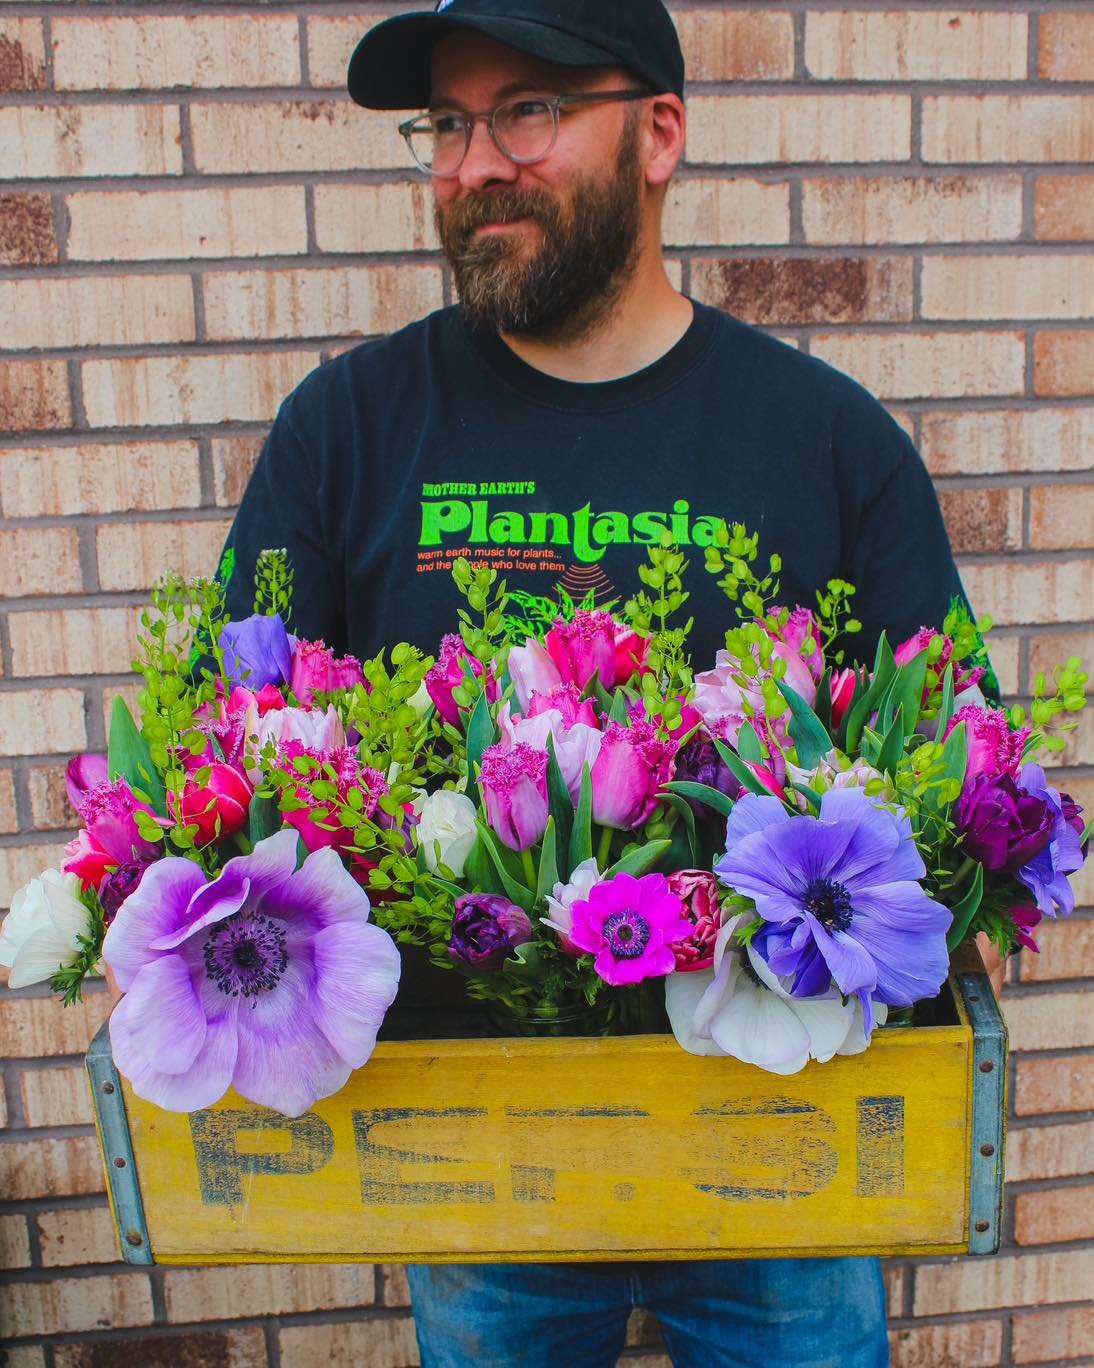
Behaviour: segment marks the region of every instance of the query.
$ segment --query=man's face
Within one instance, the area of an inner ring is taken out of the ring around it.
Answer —
[[[502,332],[562,340],[585,334],[606,316],[635,265],[641,222],[641,179],[634,105],[608,104],[561,111],[558,142],[544,160],[523,166],[512,162],[495,146],[483,121],[476,124],[468,154],[457,175],[434,181],[436,218],[443,249],[453,269],[462,308],[472,324]],[[552,95],[582,90],[617,89],[634,84],[627,74],[610,68],[584,72],[543,63],[476,34],[455,34],[444,40],[434,53],[432,108],[479,111],[521,94]]]

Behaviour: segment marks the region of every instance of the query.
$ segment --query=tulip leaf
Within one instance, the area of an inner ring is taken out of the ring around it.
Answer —
[[[883,773],[887,773],[895,779],[899,762],[903,755],[905,738],[904,725],[904,709],[902,703],[897,709],[891,726],[886,733],[878,753],[875,767]]]
[[[815,812],[819,813],[822,801],[822,794],[816,790],[806,785],[795,782],[790,785],[795,791],[803,795],[808,801]]]
[[[501,881],[505,895],[527,913],[531,914],[536,900],[533,892],[515,878],[506,867],[493,835],[480,820],[479,837]]]
[[[828,732],[804,698],[782,680],[776,680],[777,687],[790,708],[791,716],[789,734],[795,746],[799,766],[813,770],[833,748],[833,742]]]
[[[467,890],[454,883],[440,877],[434,874],[430,876],[432,883],[447,893],[454,899],[465,896]]]
[[[968,748],[965,722],[961,721],[953,729],[942,746],[942,765],[940,770],[932,776],[932,783],[921,799],[922,804],[936,811],[948,806],[954,799],[945,795],[942,787],[946,781],[953,781],[960,788],[965,778]]]
[[[947,947],[951,952],[962,943],[967,935],[973,919],[981,904],[984,888],[984,867],[977,862],[970,887],[963,896],[951,909],[953,920],[947,939]]]
[[[714,744],[718,753],[724,762],[743,787],[750,792],[759,796],[771,796],[769,790],[745,763],[727,746],[719,738],[714,738]]]
[[[491,715],[485,689],[480,692],[472,711],[467,730],[467,762],[469,779],[474,780],[481,765],[483,753],[496,740],[495,725]],[[468,795],[476,805],[480,806],[482,801],[480,786],[475,782],[468,782]]]
[[[935,739],[941,742],[955,711],[955,694],[952,662],[946,666],[942,682],[942,697],[939,709],[936,726]]]
[[[626,874],[636,877],[640,877],[654,867],[672,843],[667,839],[659,839],[647,843],[626,853],[609,868],[603,876],[606,880],[620,874]]]
[[[608,714],[609,719],[622,725],[626,725],[628,720],[628,701],[625,695],[620,689],[614,692]]]
[[[831,688],[832,672],[829,666],[824,671],[817,686],[816,699],[814,706],[814,713],[821,724],[831,735],[831,726],[832,704]]]
[[[541,952],[533,941],[528,941],[514,947],[512,954],[503,962],[502,970],[507,976],[541,983],[545,972],[541,960]]]
[[[736,743],[737,751],[743,760],[755,763],[762,763],[766,758],[766,753],[753,726],[750,722],[746,721],[740,727]]]
[[[503,887],[482,839],[481,832],[472,847],[465,862],[464,875],[469,887],[484,892],[499,894],[503,893]]]
[[[870,685],[849,710],[847,717],[847,729],[843,750],[850,755],[857,750],[863,729],[872,712],[878,708],[880,701],[890,685],[897,668],[891,648],[884,633],[879,640]]]
[[[571,870],[568,862],[574,815],[573,804],[558,762],[552,734],[548,733],[546,742],[548,758],[547,781],[550,818],[553,822],[556,835],[556,858],[559,862],[559,877],[568,880]]]
[[[249,827],[248,834],[252,846],[277,832],[281,826],[281,816],[275,799],[261,797],[256,794],[252,798],[249,810]]]
[[[553,818],[549,816],[542,841],[537,880],[536,897],[537,903],[553,892],[555,884],[559,882],[556,854],[556,828]]]
[[[122,779],[161,816],[167,816],[165,789],[162,778],[152,760],[150,752],[123,698],[119,696],[115,698],[112,708],[108,744],[108,772],[111,780]]]
[[[662,793],[691,798],[711,808],[723,816],[728,816],[734,805],[734,800],[724,793],[710,786],[690,780],[674,780],[663,785]]]
[[[913,731],[921,709],[928,662],[928,653],[926,647],[910,661],[899,668],[882,707],[883,729],[887,729],[898,710],[902,705],[908,731]]]
[[[587,762],[583,767],[579,800],[574,816],[570,840],[570,875],[580,863],[592,857],[593,853],[591,828],[592,824],[592,787],[589,767]]]
[[[660,797],[679,814],[682,825],[687,834],[690,853],[689,858],[689,867],[697,867],[700,860],[694,812],[684,796],[670,792],[662,791]]]

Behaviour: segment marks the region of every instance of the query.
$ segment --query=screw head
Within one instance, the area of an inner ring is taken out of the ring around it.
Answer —
[[[986,1220],[979,1220],[975,1222],[975,1230],[982,1233],[987,1231],[990,1227],[990,1223]]]
[[[101,1091],[105,1094],[113,1094],[115,1091],[115,1086],[111,1081],[107,1080],[101,1084]]]
[[[125,1237],[128,1244],[135,1247],[143,1245],[143,1237],[139,1231],[134,1228],[130,1228],[126,1233]]]
[[[989,1060],[984,1060],[979,1067],[981,1072],[985,1073],[989,1073],[993,1071],[994,1066],[993,1062]]]
[[[114,1166],[120,1168],[126,1168],[126,1158],[118,1156],[113,1160]]]
[[[980,1145],[979,1150],[980,1154],[985,1157],[991,1157],[995,1152],[995,1148],[994,1144],[988,1143]]]

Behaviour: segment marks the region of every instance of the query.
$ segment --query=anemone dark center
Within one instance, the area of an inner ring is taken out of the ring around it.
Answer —
[[[850,925],[852,918],[852,903],[850,893],[844,885],[835,880],[827,878],[815,878],[808,884],[803,897],[804,907],[828,930],[846,931]]]
[[[617,959],[632,959],[640,957],[649,942],[651,930],[648,920],[632,909],[627,908],[608,916],[603,925],[603,934],[611,954]]]
[[[252,997],[275,988],[287,966],[286,935],[283,927],[272,919],[256,913],[240,913],[215,925],[203,945],[203,956],[207,975],[220,991],[229,996]]]

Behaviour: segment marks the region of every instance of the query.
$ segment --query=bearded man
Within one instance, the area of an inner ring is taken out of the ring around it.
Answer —
[[[294,630],[363,657],[406,637],[433,653],[461,603],[448,571],[459,553],[500,568],[520,613],[566,593],[603,607],[632,593],[648,546],[666,530],[700,562],[719,518],[742,521],[783,558],[781,602],[812,604],[815,590],[837,575],[855,584],[863,650],[870,654],[882,628],[899,641],[926,623],[940,624],[960,586],[929,477],[906,436],[872,397],[844,375],[677,291],[666,272],[661,243],[661,209],[685,145],[684,65],[674,28],[660,0],[442,0],[435,13],[404,14],[377,25],[360,42],[349,67],[349,94],[366,108],[426,111],[399,125],[415,162],[432,180],[439,235],[460,303],[386,338],[366,343],[319,368],[282,405],[229,537],[237,556],[228,609],[247,615],[254,557],[263,546],[286,546],[295,569]],[[654,1310],[676,1364],[874,1368],[888,1362],[880,1270],[870,1259],[768,1259],[637,1265],[416,1267],[409,1270],[424,1366],[526,1365],[613,1365],[633,1305]],[[436,1010],[458,984],[408,963],[399,996],[410,1035],[437,1035]],[[711,664],[728,618],[714,578],[700,572],[689,582],[696,668]]]

